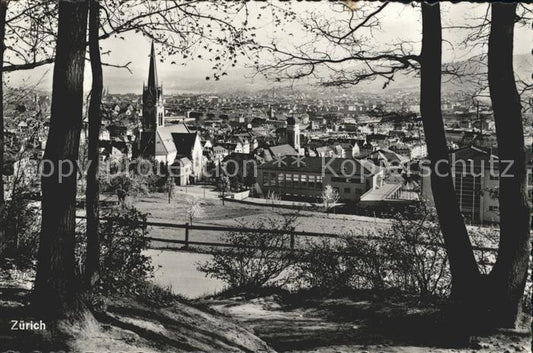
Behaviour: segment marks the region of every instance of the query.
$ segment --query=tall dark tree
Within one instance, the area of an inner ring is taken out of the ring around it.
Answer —
[[[422,46],[420,62],[420,106],[425,136],[431,167],[431,185],[435,204],[446,248],[448,253],[452,280],[452,295],[457,302],[463,302],[472,292],[472,286],[479,277],[479,272],[465,224],[457,203],[450,165],[441,108],[442,35],[440,9],[439,3],[430,4],[422,2]]]
[[[34,296],[33,300],[36,308],[43,311],[45,315],[56,316],[72,310],[76,302],[79,285],[75,277],[75,211],[77,172],[77,162],[82,121],[83,91],[83,81],[85,62],[88,4],[88,0],[60,0],[59,7],[57,41],[53,79],[53,86],[49,134],[43,159],[42,178],[42,222]]]
[[[497,325],[501,327],[513,327],[517,319],[528,271],[530,251],[530,237],[529,220],[530,214],[527,195],[525,146],[520,97],[516,84],[513,67],[513,50],[516,3],[493,3],[491,11],[491,27],[488,45],[488,80],[496,128],[500,166],[499,196],[500,212],[500,241],[496,263],[490,275],[491,279],[494,309]],[[509,164],[510,168],[502,174]]]
[[[3,69],[4,53],[5,43],[4,45],[5,38],[6,18],[8,1],[6,0],[0,0],[0,208],[4,207],[4,183],[3,179],[4,171],[4,150],[5,146],[4,135],[4,124],[3,101]]]
[[[97,278],[100,253],[99,228],[99,182],[98,178],[99,160],[99,153],[98,149],[100,129],[102,120],[101,104],[103,85],[102,63],[99,45],[100,11],[100,5],[98,0],[90,0],[89,21],[89,45],[90,59],[92,74],[92,84],[88,116],[89,124],[88,153],[89,167],[87,171],[86,205],[87,219],[87,250],[85,268],[86,266],[86,281],[89,286],[95,282]]]

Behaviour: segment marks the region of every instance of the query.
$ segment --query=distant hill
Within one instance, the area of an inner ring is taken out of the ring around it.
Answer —
[[[275,86],[281,86],[292,91],[299,91],[303,93],[318,93],[322,91],[335,92],[333,91],[346,92],[362,92],[379,94],[384,92],[401,91],[413,92],[419,90],[419,78],[414,75],[407,75],[399,71],[394,77],[394,81],[389,84],[387,88],[383,89],[384,80],[378,79],[361,83],[356,86],[344,90],[336,88],[329,88],[320,87],[318,84],[306,81],[298,81],[291,83],[275,84],[262,78],[257,77],[254,82],[243,82],[243,79],[237,76],[230,77],[222,81],[225,92],[230,86],[234,91],[251,92],[257,92],[270,90]],[[533,56],[528,53],[514,56],[514,69],[516,77],[526,80],[530,78],[533,71]],[[443,93],[464,92],[472,91],[475,87],[474,83],[467,80],[461,80],[454,78],[443,76]],[[486,71],[486,67],[479,63],[473,63],[465,61],[454,63],[462,66],[466,72],[471,74],[475,73],[482,74]],[[198,83],[194,88],[203,88],[205,83]],[[210,85],[211,89],[217,85]],[[245,77],[243,72],[241,77]]]
[[[316,82],[304,79],[292,82],[275,83],[267,80],[259,74],[254,77],[252,69],[242,68],[235,68],[228,71],[228,75],[224,77],[219,81],[205,79],[205,70],[199,71],[187,66],[161,65],[159,69],[159,76],[163,84],[166,93],[235,93],[240,94],[269,92],[274,87],[278,87],[280,95],[283,90],[312,94],[342,94],[367,93],[381,94],[385,92],[401,91],[414,92],[419,91],[419,79],[413,75],[408,75],[398,72],[387,88],[383,89],[383,80],[379,79],[368,81],[347,89],[327,88],[319,86]],[[147,72],[145,65],[131,67],[133,74],[129,74],[126,70],[104,67],[104,85],[113,93],[141,93],[143,82],[146,78]],[[516,77],[528,80],[533,70],[533,56],[526,54],[515,55],[514,66]],[[447,93],[472,90],[473,84],[455,79],[449,81],[443,80],[443,94]],[[51,90],[52,82],[52,66],[48,65],[31,72],[32,77],[43,77],[41,86],[43,90]],[[16,85],[25,85],[23,80],[28,80],[29,72],[19,72],[9,74],[10,81]],[[468,72],[482,72],[486,70],[482,65],[463,62]],[[86,90],[90,90],[90,70],[87,66],[85,84]]]
[[[528,53],[514,56],[514,65],[515,77],[518,79],[530,80],[531,75],[533,72],[533,56]],[[419,91],[419,79],[414,77],[414,75],[406,75],[400,72],[395,75],[394,81],[385,90]],[[462,92],[472,91],[475,87],[473,83],[466,80],[461,80],[454,78],[443,76],[443,82],[442,87],[443,93]],[[377,81],[367,82],[362,84],[356,89],[360,91],[377,93],[382,92],[383,80],[375,80]],[[472,73],[482,73],[486,72],[486,67],[479,63],[469,63],[464,61],[455,63],[464,67],[465,72]]]

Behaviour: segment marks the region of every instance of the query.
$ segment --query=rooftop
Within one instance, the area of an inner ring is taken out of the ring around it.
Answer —
[[[370,190],[361,196],[360,200],[361,202],[376,201],[382,201],[388,199],[390,195],[397,191],[397,190],[401,188],[402,184],[385,184],[377,189]]]
[[[273,146],[269,147],[270,153],[274,156],[283,156],[294,155],[298,155],[298,153],[291,145],[287,144],[285,144],[281,145]]]
[[[364,160],[360,160],[352,158],[339,158],[331,157],[327,158],[317,157],[289,156],[281,156],[274,160],[263,164],[258,167],[258,169],[288,171],[294,171],[314,173],[323,173],[332,174],[332,172],[339,174],[345,174],[350,176],[359,175],[371,176],[381,171],[381,168],[374,165],[370,162]]]

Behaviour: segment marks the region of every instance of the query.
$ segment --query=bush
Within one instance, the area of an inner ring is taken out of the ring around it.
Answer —
[[[353,288],[380,289],[384,288],[383,267],[383,262],[379,254],[379,243],[369,238],[357,238],[348,235],[337,239],[325,238],[308,241],[306,245],[306,251],[301,253],[298,257],[297,272],[303,286],[314,288],[334,290],[341,290]]]
[[[473,246],[480,248],[498,248],[499,244],[499,229],[497,228],[476,227],[469,229],[470,238]],[[474,253],[481,273],[488,275],[492,269],[492,267],[496,260],[496,251],[480,250],[475,250]]]
[[[230,288],[241,288],[252,289],[262,287],[266,285],[274,285],[281,286],[290,280],[287,271],[294,263],[295,258],[290,250],[290,232],[295,229],[296,216],[283,216],[264,217],[241,225],[242,230],[226,233],[223,237],[223,242],[231,245],[231,247],[223,248],[212,248],[213,259],[198,266],[199,270],[214,278],[222,280],[228,284]],[[243,228],[254,228],[259,232],[247,232]],[[280,231],[274,234],[266,230]]]
[[[153,268],[150,258],[141,253],[148,248],[149,241],[146,237],[147,233],[146,215],[133,208],[114,209],[104,216],[108,219],[101,223],[101,234],[100,278],[96,286],[98,291],[104,294],[111,293],[128,293],[137,294],[139,290],[147,279],[153,275]]]
[[[443,247],[439,225],[433,211],[421,203],[411,213],[396,215],[390,229],[373,231],[361,236],[353,234],[334,239],[309,240],[305,251],[299,256],[297,268],[304,285],[308,287],[337,290],[348,289],[366,289],[381,290],[393,288],[424,297],[448,295],[450,285],[450,275],[448,267],[446,251]]]
[[[20,269],[29,269],[34,267],[38,249],[40,229],[40,213],[38,207],[32,205],[29,196],[23,193],[15,193],[10,200],[6,201],[4,207],[0,209],[0,235],[3,230],[3,236],[0,240],[0,266],[4,267],[13,265]]]
[[[448,296],[451,284],[451,276],[449,271],[448,260],[436,212],[423,203],[419,203],[410,213],[400,213],[395,216],[390,230],[382,232],[381,236],[387,239],[384,245],[383,252],[389,264],[389,272],[387,278],[388,286],[398,288],[411,293],[416,293],[422,297],[435,296]]]

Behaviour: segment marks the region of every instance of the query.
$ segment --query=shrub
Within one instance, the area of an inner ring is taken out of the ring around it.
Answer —
[[[149,246],[149,241],[146,237],[147,233],[146,215],[133,208],[120,208],[111,211],[105,215],[106,221],[101,222],[101,246],[100,269],[100,277],[96,287],[99,292],[106,293],[130,293],[137,294],[146,279],[152,276],[153,270],[150,258],[142,253]]]
[[[491,227],[472,227],[469,231],[471,241],[473,246],[479,248],[498,248],[499,244],[499,229]],[[475,250],[474,252],[478,265],[479,270],[483,274],[489,274],[496,259],[496,252],[487,250]]]
[[[308,240],[306,251],[299,256],[297,268],[305,286],[324,289],[370,289],[379,290],[394,288],[411,293],[415,293],[422,297],[428,297],[436,295],[444,296],[448,294],[450,286],[450,275],[448,267],[446,251],[443,247],[439,225],[434,211],[421,203],[409,213],[399,214],[393,220],[390,229],[378,230],[361,235],[351,234],[335,239]]]
[[[356,238],[350,234],[337,239],[326,238],[308,241],[305,247],[306,251],[300,253],[296,267],[302,285],[306,287],[334,290],[340,290],[353,288],[378,289],[384,288],[383,268],[384,264],[379,255],[379,243],[369,238]]]
[[[290,232],[295,229],[296,216],[286,215],[260,218],[241,225],[242,230],[226,233],[223,237],[223,242],[231,245],[231,247],[223,248],[212,248],[213,259],[198,266],[199,270],[214,278],[222,280],[228,284],[230,288],[243,288],[252,289],[270,285],[282,286],[290,280],[287,271],[294,263],[294,257],[290,250]],[[253,228],[259,230],[256,232],[246,232],[244,228]],[[274,234],[266,230],[272,230],[280,232]]]
[[[387,281],[389,286],[399,288],[407,292],[416,293],[422,297],[426,297],[435,295],[444,296],[449,294],[451,282],[447,254],[445,250],[438,220],[435,211],[424,203],[420,203],[408,213],[400,213],[395,216],[390,229],[381,233],[386,240],[383,251],[389,263],[389,270]]]
[[[11,199],[6,201],[3,208],[0,208],[0,232],[3,231],[3,237],[0,244],[0,265],[3,267],[9,265],[14,265],[20,269],[26,269],[33,268],[36,259],[38,247],[40,230],[40,214],[38,206],[33,206],[29,197],[25,193],[15,192]]]

